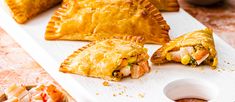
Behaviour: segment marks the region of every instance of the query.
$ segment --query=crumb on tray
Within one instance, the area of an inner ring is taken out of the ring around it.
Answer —
[[[144,94],[140,93],[137,95],[141,98],[144,98]]]
[[[117,94],[113,94],[114,98],[116,95]]]
[[[158,71],[158,70],[156,70],[155,72],[157,75]]]
[[[105,81],[103,82],[103,86],[110,86],[109,82]]]

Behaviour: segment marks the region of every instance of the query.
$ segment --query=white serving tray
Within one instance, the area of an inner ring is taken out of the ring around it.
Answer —
[[[61,62],[74,51],[87,43],[88,42],[72,41],[48,41],[44,40],[44,34],[47,23],[56,8],[50,10],[34,18],[27,23],[22,25],[18,24],[13,20],[3,3],[1,1],[0,8],[0,26],[10,35],[34,58],[57,82],[75,99],[79,102],[88,102],[92,101],[107,102],[130,102],[174,102],[166,96],[164,92],[166,92],[172,98],[176,99],[185,96],[203,98],[208,98],[212,102],[231,102],[235,101],[235,54],[234,56],[235,50],[214,34],[214,38],[219,60],[219,66],[217,70],[211,70],[209,66],[201,66],[194,68],[178,64],[153,65],[150,63],[152,69],[151,72],[138,79],[133,79],[127,78],[119,82],[109,82],[111,86],[103,86],[104,79],[92,78],[69,74],[65,74],[58,71]],[[175,12],[163,13],[164,18],[171,27],[170,34],[171,40],[185,33],[204,28],[204,26],[184,11],[181,8],[179,12]],[[150,57],[161,45],[155,45],[147,44],[145,45],[149,50]],[[175,81],[175,80],[182,79],[184,80]],[[193,88],[195,89],[188,89]]]

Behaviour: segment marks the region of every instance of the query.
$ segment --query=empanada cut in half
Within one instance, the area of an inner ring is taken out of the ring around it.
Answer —
[[[5,0],[5,1],[8,6],[9,7],[14,19],[17,21],[15,22],[22,23],[20,24],[24,23],[33,17],[46,10],[47,10],[52,7],[60,3],[63,0]]]
[[[179,4],[177,0],[149,0],[152,4],[153,2],[153,5],[157,7],[160,11],[166,11],[170,12],[179,11]]]
[[[124,35],[140,36],[144,37],[146,43],[152,43],[161,44],[165,43],[169,41],[168,31],[169,27],[166,22],[161,15],[157,8],[151,4],[148,0],[72,0],[63,3],[61,8],[58,9],[53,16],[47,26],[45,35],[45,39],[50,40],[86,40],[91,41],[98,40],[115,36],[126,36]]]
[[[150,71],[150,68],[148,63],[148,59],[149,57],[147,53],[147,49],[143,47],[143,42],[142,44],[143,39],[142,37],[124,36],[126,37],[118,38],[113,38],[95,42],[93,42],[77,50],[62,63],[60,69],[59,69],[61,72],[78,74],[81,75],[85,76],[101,78],[107,80],[115,81],[119,81],[123,78],[126,77],[131,76],[131,78],[138,78],[142,76],[146,73]]]
[[[200,30],[188,33],[177,38],[164,45],[155,52],[151,58],[151,61],[156,64],[159,64],[169,62],[180,62],[185,65],[189,65],[188,64],[196,66],[196,65],[205,64],[212,66],[212,68],[216,68],[218,60],[217,61],[216,51],[213,38],[213,33],[211,29],[207,28],[203,30]]]

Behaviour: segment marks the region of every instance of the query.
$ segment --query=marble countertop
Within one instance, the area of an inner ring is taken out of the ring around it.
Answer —
[[[40,82],[50,81],[54,81],[53,80],[47,72],[36,63],[23,49],[0,27],[0,93],[8,86],[12,84],[12,83],[29,84],[36,84]],[[228,0],[224,1],[212,6],[202,7],[204,6],[196,6],[188,3],[184,0],[179,0],[180,6],[198,20],[207,26],[213,29],[215,33],[221,37],[223,39],[229,44],[235,48],[235,0]]]

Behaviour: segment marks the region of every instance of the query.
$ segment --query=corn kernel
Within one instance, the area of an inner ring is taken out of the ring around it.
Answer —
[[[172,60],[171,56],[172,57],[170,53],[167,53],[166,58],[169,62],[170,61]]]
[[[148,49],[146,48],[143,49],[145,50],[143,51],[148,52]]]
[[[136,62],[137,58],[137,56],[133,56],[135,57],[130,57],[128,60],[129,65],[130,64]]]
[[[181,62],[182,64],[186,65],[190,62],[190,58],[191,59],[189,55],[186,55],[182,57]]]

